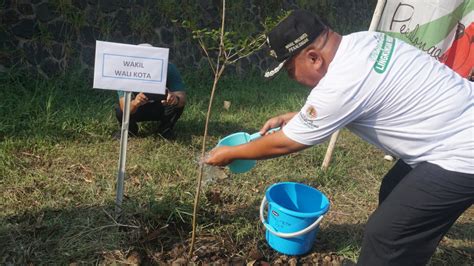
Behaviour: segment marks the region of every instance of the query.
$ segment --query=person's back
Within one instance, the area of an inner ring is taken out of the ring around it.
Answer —
[[[337,128],[345,126],[364,139],[378,146],[387,152],[401,158],[411,166],[426,160],[439,165],[446,169],[473,173],[474,145],[472,141],[474,134],[472,126],[474,117],[474,85],[425,53],[399,40],[381,33],[360,32],[344,36],[326,75],[312,91],[304,108],[316,108],[318,115],[311,122],[316,127],[298,141],[310,145],[319,143]]]

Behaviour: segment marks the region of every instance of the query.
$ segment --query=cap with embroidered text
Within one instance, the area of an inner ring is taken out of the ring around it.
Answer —
[[[266,72],[264,76],[270,78],[280,71],[286,61],[313,42],[327,27],[317,15],[305,10],[295,10],[289,15],[275,26],[267,35],[267,44],[270,49],[270,55],[275,58],[277,62],[277,66]]]

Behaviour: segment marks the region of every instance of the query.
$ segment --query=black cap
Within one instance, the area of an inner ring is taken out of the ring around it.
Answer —
[[[270,49],[270,55],[276,59],[279,64],[273,70],[265,72],[265,77],[269,78],[276,74],[283,66],[286,61],[313,42],[327,27],[317,15],[305,10],[296,10],[276,25],[267,35],[267,43]]]

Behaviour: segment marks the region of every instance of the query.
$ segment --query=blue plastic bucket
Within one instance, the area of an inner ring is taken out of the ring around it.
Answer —
[[[260,218],[266,229],[266,239],[269,245],[278,252],[289,255],[301,255],[307,253],[312,247],[319,229],[319,224],[327,211],[329,210],[330,203],[326,196],[318,190],[312,187],[303,184],[292,182],[283,182],[274,184],[268,188],[262,201],[260,208]],[[268,201],[267,221],[264,217],[264,209]]]

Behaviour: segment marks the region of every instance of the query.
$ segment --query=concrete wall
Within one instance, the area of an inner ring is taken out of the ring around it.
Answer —
[[[4,0],[0,3],[0,72],[10,68],[26,69],[33,73],[39,73],[44,76],[49,77],[77,66],[90,71],[94,62],[95,40],[100,40],[133,44],[148,42],[158,47],[170,47],[170,60],[182,68],[206,67],[207,63],[199,47],[189,31],[179,26],[173,19],[191,19],[207,27],[217,28],[220,18],[220,0],[183,0],[179,1],[163,0],[157,1],[133,0]],[[238,0],[227,2],[229,7],[227,13],[230,28],[240,31],[249,29],[239,29],[239,24],[236,20],[243,20],[257,30],[261,30],[260,22],[273,11],[279,9],[290,10],[301,6],[314,9],[323,7],[331,12],[339,4],[345,10],[357,10],[370,19],[375,1],[348,1],[341,0],[329,2],[325,0],[316,1],[268,0],[264,1]],[[232,67],[235,72],[251,69],[264,70],[268,62],[264,50]],[[329,20],[337,21],[337,14],[329,17]],[[367,28],[368,24],[361,27]]]

